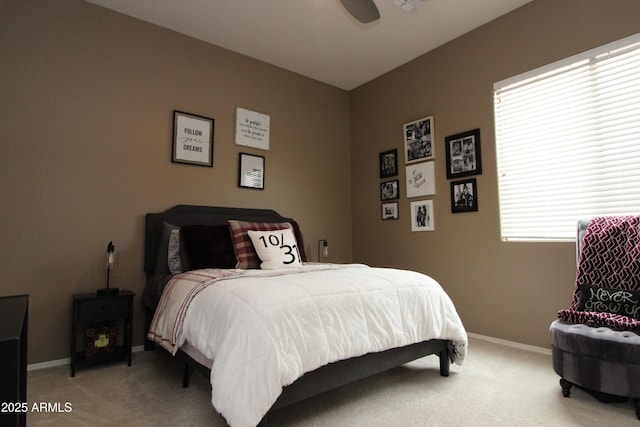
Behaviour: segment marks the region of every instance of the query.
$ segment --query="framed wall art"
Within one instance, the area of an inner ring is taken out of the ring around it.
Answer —
[[[381,201],[399,199],[399,180],[392,180],[392,181],[388,181],[380,183],[380,197]]]
[[[382,203],[382,220],[393,220],[398,219],[398,202],[390,202],[386,203]]]
[[[433,208],[433,200],[423,200],[419,201],[411,202],[410,206],[411,216],[411,228],[412,232],[421,231],[435,231]]]
[[[456,178],[474,175],[480,175],[482,171],[480,135],[480,128],[469,131],[445,137],[446,160],[447,170],[447,179],[451,179]]]
[[[434,195],[436,192],[435,179],[435,162],[431,161],[421,163],[406,165],[406,196],[409,198],[430,195]]]
[[[211,167],[213,166],[213,149],[214,119],[206,117],[174,110],[173,135],[172,162]]]
[[[257,189],[264,189],[265,165],[265,158],[261,156],[244,153],[239,153],[239,166],[238,183],[239,187]]]
[[[398,150],[394,149],[380,153],[379,157],[380,173],[380,178],[386,178],[396,176],[398,175],[398,163],[397,156]]]
[[[469,212],[478,211],[478,199],[476,178],[451,182],[451,209],[452,213]]]
[[[265,114],[238,107],[236,110],[236,131],[235,144],[265,150],[269,150],[270,131],[270,116]]]
[[[404,133],[404,146],[406,163],[410,163],[415,162],[433,159],[435,155],[434,150],[434,131],[433,116],[429,116],[404,125],[403,129]]]

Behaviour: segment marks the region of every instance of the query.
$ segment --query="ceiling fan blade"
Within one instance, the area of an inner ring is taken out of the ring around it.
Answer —
[[[352,16],[356,19],[362,23],[369,23],[378,20],[380,16],[378,9],[375,4],[373,0],[340,0],[343,5]]]

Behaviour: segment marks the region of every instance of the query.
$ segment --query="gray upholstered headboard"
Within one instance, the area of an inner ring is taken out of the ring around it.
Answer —
[[[160,238],[164,222],[179,226],[190,224],[209,225],[225,224],[230,219],[254,222],[288,222],[294,220],[282,216],[273,210],[240,208],[181,205],[177,205],[167,210],[157,213],[147,213],[145,219],[145,248],[144,269],[147,274],[153,273],[155,268]]]

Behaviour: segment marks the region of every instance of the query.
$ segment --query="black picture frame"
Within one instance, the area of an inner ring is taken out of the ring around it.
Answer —
[[[396,176],[398,175],[398,149],[394,149],[386,151],[380,153],[379,156],[380,178],[386,178]]]
[[[395,200],[399,198],[399,180],[390,180],[392,181],[387,181],[380,183],[380,200],[383,201],[391,200]]]
[[[398,202],[389,202],[381,204],[381,220],[396,220],[399,218],[398,209]]]
[[[475,129],[445,137],[446,162],[447,172],[447,179],[451,179],[482,174],[481,144],[480,137],[480,129]]]
[[[239,187],[244,188],[264,190],[265,174],[265,157],[246,153],[239,153],[238,184]]]
[[[185,112],[174,110],[172,152],[172,162],[209,167],[213,167],[214,135],[214,131],[215,119]]]
[[[472,212],[478,211],[478,194],[476,178],[466,179],[467,180],[454,181],[450,183],[451,193],[451,213]]]

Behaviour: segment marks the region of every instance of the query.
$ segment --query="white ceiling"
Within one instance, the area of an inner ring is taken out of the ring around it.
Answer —
[[[427,0],[409,14],[395,6],[388,0],[375,0],[381,16],[379,21],[364,25],[352,18],[338,0],[86,0],[93,3],[263,61],[346,90],[352,89],[389,71],[445,43],[527,3],[532,0]]]

